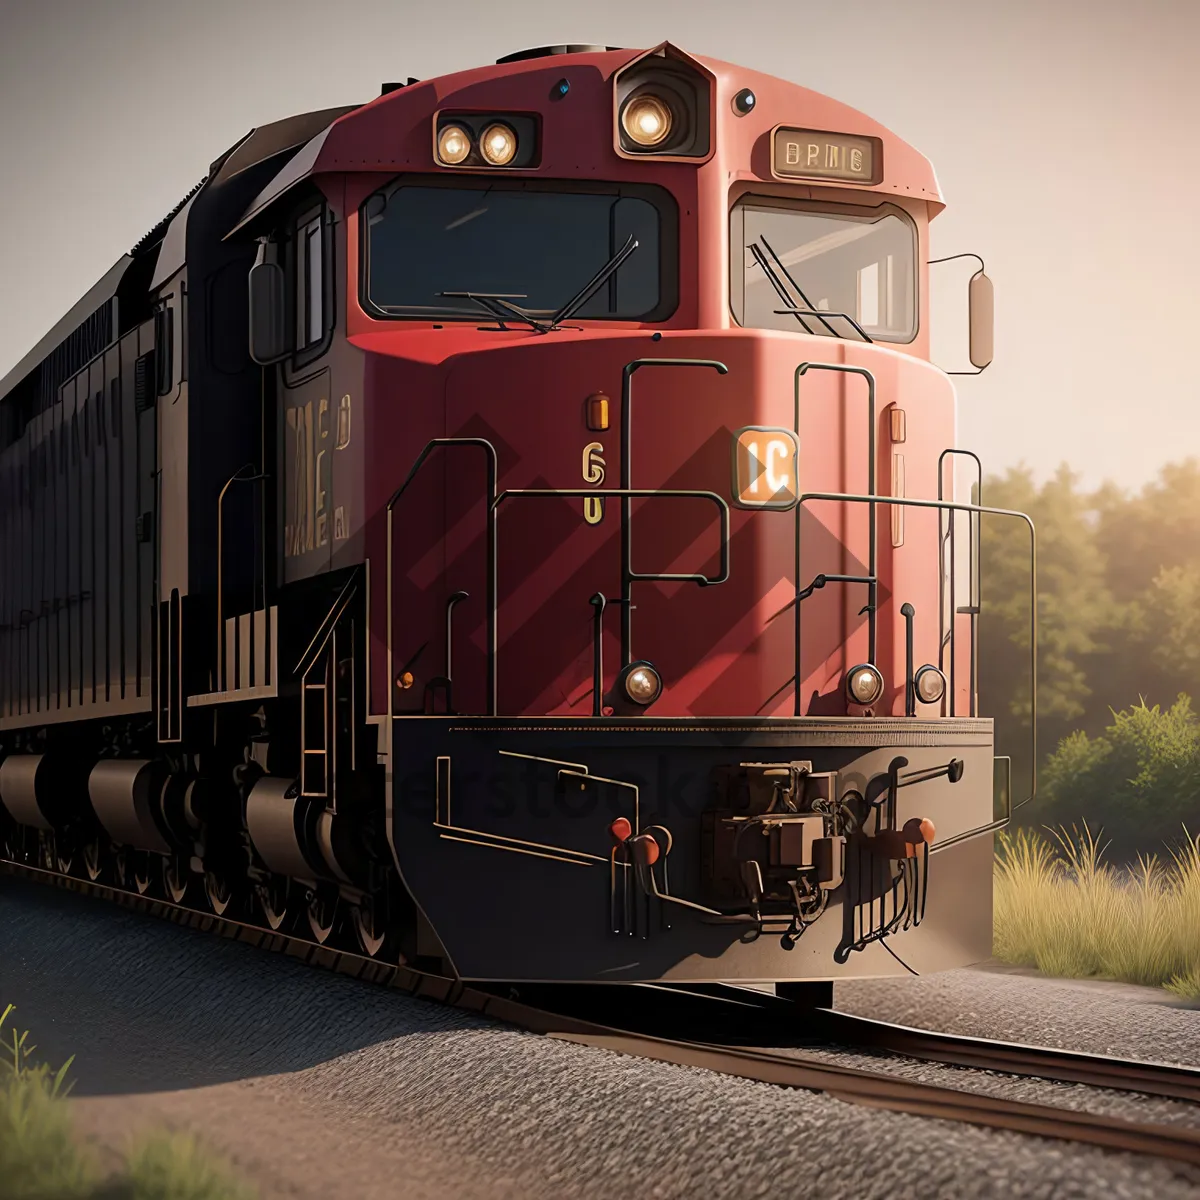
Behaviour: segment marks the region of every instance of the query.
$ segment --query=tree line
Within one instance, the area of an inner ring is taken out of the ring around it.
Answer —
[[[1163,467],[1157,479],[1131,495],[1109,484],[1088,492],[1065,465],[1040,486],[1023,467],[983,481],[984,504],[1029,513],[1037,528],[1039,797],[1019,815],[1030,824],[1088,821],[1093,829],[1101,823],[1118,853],[1161,850],[1163,841],[1178,840],[1184,826],[1200,834],[1200,727],[1191,699],[1200,700],[1200,463],[1192,460]],[[986,516],[981,520],[980,711],[996,718],[997,752],[1014,756],[1014,793],[1021,798],[1029,767],[1030,696],[1028,674],[1029,603],[1028,532],[1015,521]]]

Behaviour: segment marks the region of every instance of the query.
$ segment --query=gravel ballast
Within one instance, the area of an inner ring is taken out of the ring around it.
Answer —
[[[86,898],[0,878],[0,1003],[12,1002],[50,1061],[76,1053],[76,1118],[79,1129],[105,1145],[123,1145],[132,1129],[155,1124],[195,1130],[268,1197],[613,1197],[903,1197],[1194,1197],[1196,1186],[1164,1162],[859,1107],[829,1097],[644,1061],[537,1037]],[[1200,1013],[1095,989],[984,971],[961,971],[938,977],[839,985],[836,1006],[885,1019],[1133,1056],[1194,1062]],[[1078,1094],[1081,1106],[1119,1104],[1131,1119],[1194,1120],[1187,1106],[908,1062],[903,1068],[940,1083],[1041,1089],[1036,1100]]]

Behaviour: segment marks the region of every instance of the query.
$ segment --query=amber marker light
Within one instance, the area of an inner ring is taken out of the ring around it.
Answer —
[[[631,140],[641,146],[650,147],[662,143],[669,135],[672,125],[672,114],[669,105],[657,96],[650,94],[643,94],[632,99],[625,105],[621,115],[622,127]]]
[[[605,393],[597,392],[587,397],[585,408],[587,429],[594,432],[603,432],[608,430],[610,422],[609,413],[609,398]]]
[[[458,165],[467,159],[471,150],[471,137],[460,125],[448,125],[439,133],[437,145],[439,162],[449,165]]]
[[[481,153],[488,164],[494,166],[503,166],[509,164],[517,153],[517,138],[515,132],[508,126],[498,122],[486,127],[481,140]]]

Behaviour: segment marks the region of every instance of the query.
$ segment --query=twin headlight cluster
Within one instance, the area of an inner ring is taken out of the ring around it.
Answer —
[[[537,165],[537,126],[533,117],[521,114],[465,114],[443,113],[438,115],[435,139],[435,155],[439,166],[475,168],[519,168]]]
[[[848,701],[866,707],[876,704],[883,696],[885,684],[882,674],[874,664],[864,663],[856,666],[846,674],[845,690]],[[916,671],[913,678],[913,684],[917,699],[924,704],[935,704],[941,702],[946,690],[946,679],[942,672],[931,664],[926,664]]]
[[[505,166],[512,162],[517,152],[518,140],[515,131],[504,123],[495,122],[485,128],[477,143],[468,130],[457,124],[448,125],[441,130],[438,140],[438,158],[445,165],[462,165],[476,148],[485,162],[493,166]]]
[[[706,67],[666,45],[631,62],[614,77],[614,146],[623,157],[650,157],[701,160],[709,155],[712,141],[712,109],[715,81]],[[536,167],[540,162],[541,120],[537,114],[508,112],[477,113],[459,111],[438,113],[435,118],[434,149],[437,165],[454,168],[513,169]],[[756,99],[750,89],[743,89],[734,99],[735,113],[743,116],[753,108]],[[570,80],[564,76],[552,90],[551,100],[562,100],[571,93]]]

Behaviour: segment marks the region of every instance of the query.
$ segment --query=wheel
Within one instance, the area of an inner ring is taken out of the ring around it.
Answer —
[[[5,827],[0,837],[0,858],[16,863],[24,862],[24,855],[22,831],[20,826],[11,825]]]
[[[132,854],[132,873],[134,886],[139,895],[145,894],[150,888],[153,870],[149,852],[135,851]]]
[[[312,936],[318,944],[325,945],[332,933],[336,922],[339,898],[336,892],[331,893],[318,890],[309,894],[307,909],[308,922]]]
[[[162,880],[163,890],[167,898],[176,904],[181,904],[186,894],[190,880],[190,874],[187,864],[180,856],[172,855],[162,858]]]
[[[63,875],[70,875],[75,856],[69,842],[59,836],[55,841],[54,861],[56,869]]]
[[[100,878],[103,868],[103,848],[98,837],[85,843],[81,853],[83,869],[88,880],[94,882]]]
[[[255,891],[261,910],[269,928],[274,931],[278,931],[290,917],[289,902],[291,891],[291,880],[285,876],[273,874],[267,882],[256,884]]]
[[[114,856],[114,871],[118,886],[124,889],[129,889],[131,885],[130,880],[130,853],[127,847],[122,846],[116,849]]]
[[[37,863],[44,870],[66,875],[70,873],[73,857],[68,842],[57,836],[55,832],[40,830],[38,834],[38,848]]]
[[[364,954],[372,958],[380,956],[388,939],[389,931],[386,922],[386,907],[381,901],[371,897],[364,897],[359,903],[351,907],[350,914],[350,921],[357,944]]]
[[[211,871],[206,871],[204,877],[205,895],[211,911],[218,916],[224,915],[231,905],[233,898],[233,892],[229,883],[222,877]]]

